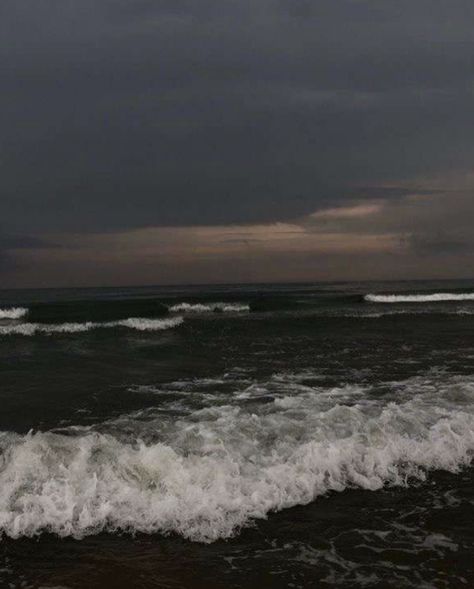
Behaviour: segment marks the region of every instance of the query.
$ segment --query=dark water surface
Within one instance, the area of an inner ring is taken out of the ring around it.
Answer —
[[[382,283],[60,290],[0,291],[0,587],[126,588],[171,587],[473,587],[474,433],[474,281]]]

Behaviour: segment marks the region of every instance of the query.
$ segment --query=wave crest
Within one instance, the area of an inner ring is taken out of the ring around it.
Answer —
[[[199,303],[189,303],[183,302],[169,307],[170,312],[198,313],[227,312],[231,313],[234,312],[249,312],[249,305],[240,303],[226,303],[220,302],[203,304]]]
[[[141,331],[156,331],[163,330],[175,327],[183,323],[183,317],[174,317],[163,319],[137,318],[130,318],[122,320],[109,322],[95,322],[51,324],[31,323],[23,323],[12,325],[0,325],[0,335],[12,335],[33,336],[39,334],[48,335],[66,333],[79,333],[97,329],[124,327]]]
[[[15,320],[20,319],[24,317],[28,314],[28,309],[21,307],[12,307],[8,308],[0,308],[0,319],[6,319]]]
[[[424,294],[402,295],[391,294],[387,295],[377,294],[369,294],[365,295],[364,300],[368,302],[383,303],[413,303],[432,302],[455,301],[474,301],[474,293],[435,293],[431,294]]]

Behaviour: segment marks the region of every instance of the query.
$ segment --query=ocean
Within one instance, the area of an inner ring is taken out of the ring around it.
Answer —
[[[326,587],[439,588],[474,587],[474,471],[471,465],[474,449],[474,281],[409,282],[22,290],[0,290],[0,587],[65,589]]]

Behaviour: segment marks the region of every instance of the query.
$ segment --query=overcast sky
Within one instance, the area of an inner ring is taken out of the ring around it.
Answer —
[[[0,13],[0,286],[63,286],[211,282],[453,277],[471,277],[474,273],[474,1],[463,0],[1,0]]]

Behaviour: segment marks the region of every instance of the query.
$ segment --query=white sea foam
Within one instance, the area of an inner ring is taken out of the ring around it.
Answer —
[[[28,314],[28,309],[21,307],[13,307],[9,308],[0,308],[0,319],[9,319],[13,320],[20,319],[24,317]]]
[[[364,299],[369,302],[382,303],[415,303],[432,302],[455,301],[467,301],[474,300],[474,293],[434,293],[432,294],[425,294],[403,295],[392,294],[388,295],[376,294],[369,294],[365,295]]]
[[[371,390],[358,387],[325,390],[311,387],[255,405],[228,403],[192,409],[181,419],[164,419],[159,409],[146,411],[146,418],[132,415],[91,428],[71,428],[67,433],[39,432],[23,436],[9,432],[0,433],[0,529],[10,537],[30,536],[46,531],[79,538],[92,533],[123,530],[153,533],[178,533],[188,539],[207,542],[230,536],[254,519],[267,517],[270,512],[310,502],[325,493],[354,487],[376,491],[386,485],[407,485],[413,479],[424,479],[429,469],[441,469],[454,473],[471,462],[474,450],[474,378],[432,375],[387,384],[391,391],[378,398]]]
[[[123,327],[143,331],[154,331],[163,330],[175,327],[184,322],[182,316],[162,319],[138,318],[130,318],[122,320],[107,322],[87,322],[79,323],[69,322],[58,324],[26,323],[22,323],[11,325],[0,325],[0,335],[16,335],[31,336],[39,334],[49,335],[65,333],[79,333],[89,331],[93,329]]]
[[[202,304],[195,304],[183,302],[172,306],[169,309],[170,312],[199,313],[224,312],[234,313],[235,312],[249,312],[249,305],[240,303],[225,303],[221,302]]]
[[[106,323],[104,327],[125,327],[141,331],[148,331],[163,330],[175,327],[183,323],[183,317],[173,317],[171,318],[160,319],[144,318],[130,318],[118,321]],[[99,328],[102,325],[98,324]]]

